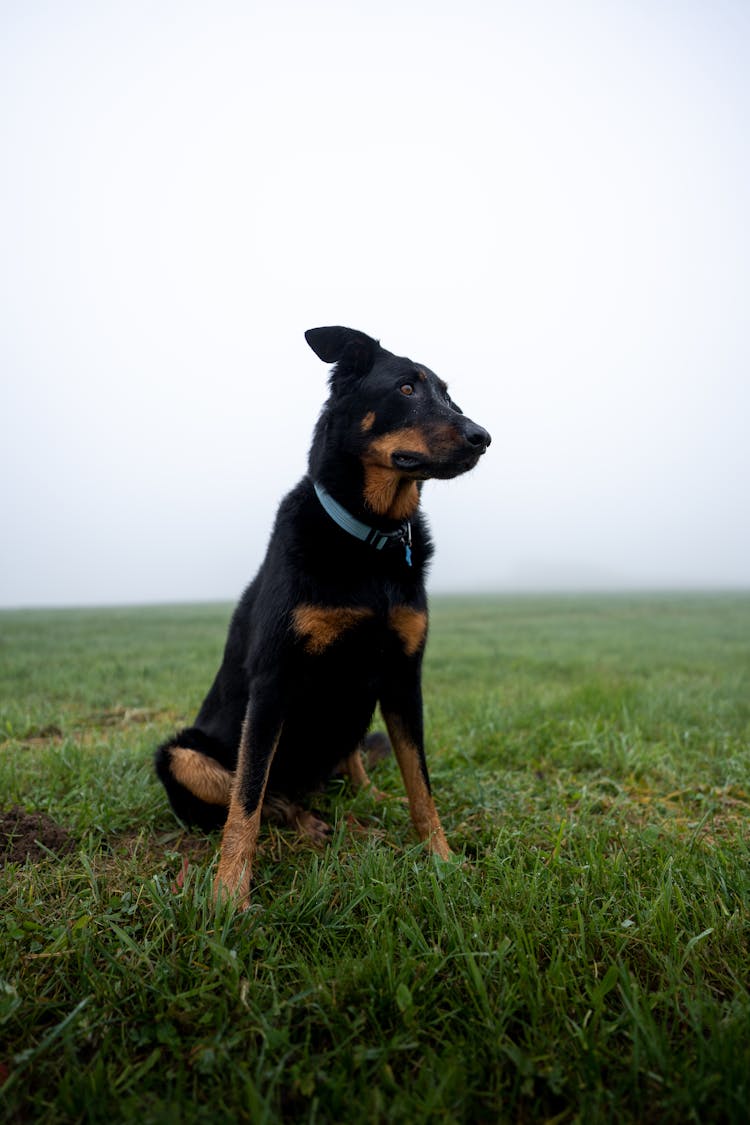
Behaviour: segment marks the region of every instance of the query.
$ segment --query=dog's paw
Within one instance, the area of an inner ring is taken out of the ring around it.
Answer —
[[[427,840],[427,844],[428,850],[435,859],[447,863],[451,863],[455,858],[455,854],[451,851],[444,834],[442,828],[438,827],[432,831]]]
[[[329,843],[333,835],[333,829],[312,810],[301,810],[296,819],[296,825],[300,834],[318,846]]]
[[[250,864],[245,864],[241,869],[221,861],[213,885],[213,894],[214,904],[218,907],[226,904],[230,904],[240,911],[246,911],[250,906]]]
[[[397,796],[377,788],[374,784],[370,783],[364,791],[370,799],[376,802],[393,801],[406,805],[408,804],[407,798],[403,796]]]

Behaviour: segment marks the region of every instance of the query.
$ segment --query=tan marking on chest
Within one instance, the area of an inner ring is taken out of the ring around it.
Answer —
[[[294,630],[305,639],[305,650],[314,656],[322,653],[341,636],[365,620],[374,617],[374,611],[366,607],[326,607],[307,605],[300,605],[294,611],[292,616]]]
[[[427,613],[407,606],[396,606],[389,612],[389,627],[398,634],[407,656],[415,655],[424,645],[427,629]]]

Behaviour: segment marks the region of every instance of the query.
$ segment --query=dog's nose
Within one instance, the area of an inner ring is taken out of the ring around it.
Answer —
[[[490,434],[482,427],[474,423],[470,423],[467,427],[465,433],[465,438],[468,443],[475,447],[481,447],[485,450],[490,444],[492,439]]]

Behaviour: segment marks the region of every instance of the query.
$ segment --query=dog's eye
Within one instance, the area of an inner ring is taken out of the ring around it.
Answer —
[[[407,396],[414,394],[414,386],[409,383],[405,383],[400,386],[401,393]]]

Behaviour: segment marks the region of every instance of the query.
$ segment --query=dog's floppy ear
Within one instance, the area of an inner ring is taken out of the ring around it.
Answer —
[[[306,341],[318,357],[325,362],[338,364],[352,374],[364,375],[371,369],[380,346],[378,341],[359,331],[339,326],[312,328],[305,332]]]

